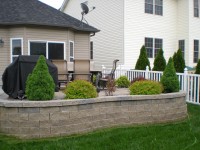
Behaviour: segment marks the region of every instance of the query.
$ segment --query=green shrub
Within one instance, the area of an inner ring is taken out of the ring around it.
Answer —
[[[200,59],[199,59],[197,64],[195,74],[200,74]]]
[[[93,98],[97,97],[97,94],[96,89],[90,82],[83,80],[76,80],[68,84],[65,90],[66,97],[64,98],[69,99],[82,99]]]
[[[178,92],[179,90],[179,81],[177,76],[176,73],[173,62],[172,58],[170,57],[167,65],[165,69],[161,78],[161,83],[163,84],[164,90],[165,93]]]
[[[150,68],[150,63],[148,58],[147,55],[145,46],[142,46],[141,50],[140,48],[140,54],[138,59],[136,63],[135,69],[138,70],[146,70],[146,66],[149,66],[149,70]]]
[[[153,70],[156,71],[164,71],[164,70],[166,66],[166,61],[163,55],[163,51],[161,48],[158,52],[158,53],[154,61],[154,65]]]
[[[49,73],[48,67],[46,63],[46,59],[44,56],[40,56],[34,69],[33,70],[32,74],[29,74],[29,75],[26,82],[26,88],[25,92],[28,99],[31,100],[49,100],[53,99],[54,96],[55,84],[53,80],[53,79]]]
[[[130,92],[130,95],[153,95],[162,93],[163,89],[162,84],[159,83],[159,82],[148,80],[144,80],[142,81],[137,81],[132,84],[129,88]]]
[[[174,65],[176,72],[178,72],[183,73],[185,68],[185,61],[183,55],[182,57],[182,52],[180,48],[177,52],[178,53],[174,53],[173,58]]]
[[[126,76],[120,76],[116,81],[117,86],[122,88],[126,88],[130,86],[130,82]]]

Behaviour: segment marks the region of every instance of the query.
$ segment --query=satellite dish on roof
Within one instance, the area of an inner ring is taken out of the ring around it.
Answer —
[[[84,17],[84,15],[85,15],[94,10],[95,9],[94,5],[91,9],[92,10],[89,10],[88,5],[88,1],[86,1],[80,4],[82,9],[82,13],[81,11],[82,16],[81,23],[84,19],[87,24],[88,24],[88,23]]]
[[[89,8],[88,7],[85,3],[82,3],[80,4],[82,9],[83,10],[81,14],[83,15],[88,13],[89,12]]]

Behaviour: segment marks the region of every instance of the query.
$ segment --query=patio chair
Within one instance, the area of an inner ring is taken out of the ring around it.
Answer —
[[[80,80],[84,80],[91,81],[90,65],[90,60],[81,60],[75,59],[74,62],[74,68],[73,79],[75,80],[79,79]]]
[[[58,71],[58,83],[59,89],[62,83],[63,83],[67,84],[70,80],[69,79],[69,75],[67,67],[67,61],[65,60],[52,60],[52,63],[57,67]]]
[[[108,81],[108,79],[109,79],[113,80],[115,76],[115,71],[117,66],[117,62],[120,60],[116,59],[113,61],[113,66],[111,72],[108,74],[101,74],[101,76],[98,76],[98,79],[96,79],[100,81],[96,81],[98,82],[95,84],[99,84],[95,86],[100,86],[101,85],[103,89],[105,88]]]

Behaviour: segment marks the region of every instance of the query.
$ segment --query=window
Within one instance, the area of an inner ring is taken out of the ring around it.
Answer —
[[[156,57],[158,53],[159,49],[162,49],[162,42],[163,44],[162,39],[155,39],[155,46],[154,57]]]
[[[199,0],[195,0],[193,1],[194,3],[194,17],[199,17]]]
[[[155,14],[158,15],[163,15],[163,0],[155,0]]]
[[[30,41],[29,43],[30,49],[29,47],[30,53],[30,55],[43,55],[48,59],[57,60],[61,60],[65,59],[65,53],[64,46],[64,42],[56,42],[40,41]]]
[[[145,45],[147,52],[147,54],[148,58],[153,58],[153,38],[145,38]]]
[[[154,38],[145,38],[145,47],[147,51],[147,54],[148,58],[153,58],[154,57],[155,58],[158,53],[159,49],[161,49],[163,45],[163,40],[158,38],[152,39]]]
[[[69,42],[70,56],[70,62],[73,62],[74,60],[74,42],[72,41]]]
[[[153,14],[153,0],[145,0],[145,13],[148,13]]]
[[[163,0],[145,0],[145,13],[154,14],[159,15],[163,15]]]
[[[57,60],[63,60],[64,58],[64,44],[62,43],[48,43],[48,59]]]
[[[46,46],[46,42],[30,42],[30,55],[42,55],[46,57],[46,48],[47,50]]]
[[[199,56],[198,58],[199,54],[199,40],[194,40],[194,57],[193,62],[196,63],[198,62]]]
[[[183,40],[179,40],[179,49],[181,49],[183,58],[186,58],[184,57],[185,55],[184,56],[185,50],[185,41]]]
[[[91,41],[90,44],[90,59],[93,60],[93,41]]]
[[[11,41],[11,62],[13,62],[19,55],[23,55],[23,39],[21,38],[12,38]]]

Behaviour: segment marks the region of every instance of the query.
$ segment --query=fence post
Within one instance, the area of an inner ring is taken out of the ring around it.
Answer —
[[[106,76],[105,75],[105,70],[106,68],[103,64],[102,67],[102,77]]]
[[[149,67],[150,66],[146,66],[145,77],[145,79],[148,79]]]
[[[188,73],[188,69],[186,67],[184,70],[184,91],[188,92],[187,91],[187,83]]]

